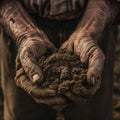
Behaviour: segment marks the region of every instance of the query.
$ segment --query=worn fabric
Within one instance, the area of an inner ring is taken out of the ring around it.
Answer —
[[[51,19],[63,20],[76,18],[81,16],[81,13],[84,6],[84,0],[18,0],[21,1],[26,8],[30,13],[38,14],[39,16],[44,17]]]

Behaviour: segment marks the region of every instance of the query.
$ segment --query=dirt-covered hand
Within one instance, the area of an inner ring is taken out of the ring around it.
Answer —
[[[15,41],[19,50],[17,59],[20,59],[20,64],[21,62],[23,69],[24,67],[25,72],[31,81],[36,82],[41,82],[43,77],[41,69],[37,66],[37,59],[41,57],[43,55],[48,51],[49,52],[53,51],[55,47],[54,46],[49,40],[44,32],[36,26],[29,16],[26,11],[20,3],[21,2],[17,1],[16,1],[7,0],[3,1],[1,6],[0,9],[0,13],[1,23],[5,30],[12,39],[15,40]]]
[[[25,71],[26,74],[30,80],[34,83],[41,83],[43,80],[43,76],[42,71],[37,64],[40,57],[46,54],[48,53],[46,52],[50,52],[52,53],[55,49],[54,45],[49,41],[48,41],[46,36],[41,36],[38,34],[39,35],[35,35],[28,38],[20,44],[20,48],[19,50],[17,60],[18,58],[20,62]]]
[[[88,83],[94,87],[95,88],[93,93],[97,91],[96,90],[100,87],[101,74],[104,66],[104,62],[105,58],[104,54],[97,44],[92,38],[93,37],[88,36],[82,31],[80,32],[79,30],[79,33],[73,33],[67,41],[62,45],[60,49],[63,49],[67,51],[73,52],[80,57],[82,63],[84,63],[88,64],[87,79]]]
[[[18,86],[25,90],[28,94],[32,96],[35,101],[40,104],[55,105],[55,106],[58,105],[62,105],[66,104],[66,98],[65,100],[62,96],[58,96],[57,97],[56,92],[54,89],[48,88],[43,88],[35,84],[32,84],[34,83],[30,80],[29,79],[26,74],[23,68],[20,63],[20,60],[18,59],[16,59],[16,75],[15,79],[17,86]]]

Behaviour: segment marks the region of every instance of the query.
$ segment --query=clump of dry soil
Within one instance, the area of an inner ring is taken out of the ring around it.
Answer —
[[[82,92],[80,91],[86,91],[90,89],[91,87],[91,86],[87,84],[86,74],[87,72],[87,65],[81,63],[79,57],[76,55],[72,53],[67,53],[63,51],[58,51],[53,54],[49,56],[49,55],[41,57],[41,59],[39,61],[39,66],[42,68],[44,76],[44,81],[41,87],[45,88],[49,87],[54,89],[56,90],[58,94],[63,94],[68,91],[70,91],[76,95],[79,96],[79,95],[82,96],[81,94]]]

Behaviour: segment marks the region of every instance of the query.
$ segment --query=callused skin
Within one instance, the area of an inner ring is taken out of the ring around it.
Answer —
[[[93,91],[91,91],[91,95],[92,93],[93,95],[100,86],[101,76],[104,65],[105,58],[104,54],[100,48],[98,44],[102,36],[102,33],[107,24],[111,24],[113,23],[115,18],[120,11],[120,4],[114,1],[104,0],[89,0],[88,3],[86,10],[81,22],[79,24],[76,30],[69,38],[61,47],[61,49],[65,49],[64,50],[73,52],[78,55],[83,63],[88,63],[88,67],[87,78],[89,84],[93,85]],[[69,99],[71,98],[68,95]]]
[[[38,62],[37,60],[48,51],[51,52],[55,50],[56,49],[54,45],[49,41],[47,35],[41,30],[37,29],[37,28],[33,23],[29,17],[26,12],[18,2],[6,0],[6,1],[3,2],[0,9],[0,13],[2,24],[4,28],[8,33],[15,41],[18,47],[18,53],[16,59],[16,75],[15,80],[17,85],[23,89],[35,99],[35,101],[41,103],[50,105],[53,104],[61,104],[65,103],[65,99],[64,99],[61,97],[56,97],[56,91],[51,89],[42,89],[36,85],[34,84],[43,82],[43,78],[42,71],[37,65],[36,63]]]
[[[38,58],[39,58],[43,55],[49,50],[50,51],[54,51],[55,47],[54,46],[48,39],[44,32],[38,29],[37,28],[33,23],[27,14],[23,9],[19,3],[7,0],[5,0],[1,6],[0,11],[3,26],[8,32],[8,33],[16,42],[18,44],[19,50],[16,60],[16,81],[17,85],[24,89],[27,92],[31,95],[32,95],[36,102],[41,103],[52,105],[53,104],[63,104],[67,101],[64,98],[55,96],[55,91],[50,89],[46,90],[40,88],[35,85],[33,85],[33,83],[42,82],[42,70],[38,67],[36,63]],[[82,20],[75,31],[66,42],[62,45],[60,49],[63,49],[67,51],[71,51],[80,56],[81,61],[84,62],[88,62],[89,67],[87,75],[88,79],[88,83],[92,84],[93,85],[93,90],[91,94],[94,94],[96,90],[94,88],[98,88],[100,85],[101,74],[103,69],[105,57],[102,51],[97,44],[99,40],[106,25],[114,20],[119,11],[119,7],[117,3],[113,1],[105,0],[89,0],[88,3],[85,13]],[[75,101],[76,96],[75,96],[70,93],[65,95],[74,102],[77,102]],[[53,98],[47,98],[49,97],[47,96],[51,97]]]

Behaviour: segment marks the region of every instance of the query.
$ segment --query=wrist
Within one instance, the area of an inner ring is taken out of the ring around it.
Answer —
[[[80,41],[85,41],[83,42],[88,41],[92,41],[96,43],[96,45],[101,38],[102,36],[102,31],[99,31],[99,29],[94,31],[93,32],[90,28],[90,31],[88,28],[88,30],[83,27],[83,28],[80,29],[75,31],[70,37],[69,39],[79,40]],[[98,33],[99,33],[99,34],[98,35]]]
[[[84,15],[81,22],[79,24],[75,32],[76,36],[80,36],[79,34],[84,34],[81,36],[89,37],[91,37],[94,41],[98,42],[101,38],[104,30],[107,25],[112,23],[115,17],[118,12],[118,7],[115,2],[110,1],[106,2],[105,0],[101,0],[95,1],[96,0],[92,0],[88,2],[88,5]],[[113,3],[115,4],[112,4]],[[112,8],[114,9],[111,9]]]
[[[33,24],[32,20],[31,20],[26,12],[19,3],[20,2],[12,1],[13,2],[9,1],[5,2],[7,1],[3,2],[0,8],[0,13],[2,21],[2,24],[4,28],[11,37],[15,40],[18,45],[20,45],[22,41],[31,40],[33,38],[34,38],[39,35],[40,37],[42,33],[43,35],[44,33],[42,31],[38,30],[38,28]]]

